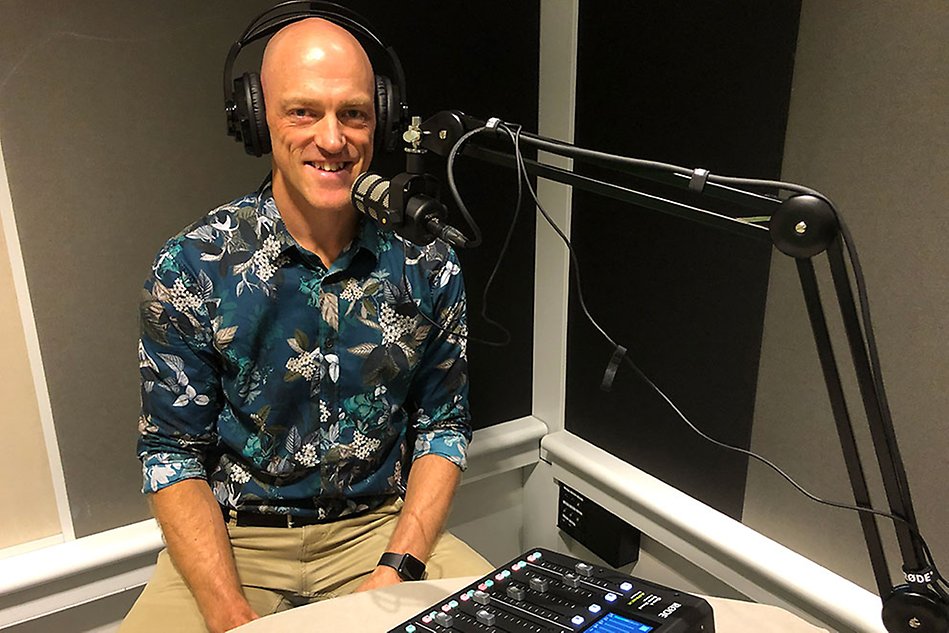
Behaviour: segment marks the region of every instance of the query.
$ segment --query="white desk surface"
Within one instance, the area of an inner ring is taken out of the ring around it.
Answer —
[[[428,581],[405,583],[368,592],[353,594],[293,609],[263,618],[234,629],[238,633],[298,633],[332,631],[364,633],[383,633],[474,581],[476,576]],[[825,631],[782,609],[768,605],[711,597],[706,597],[714,611],[716,633],[812,633]]]

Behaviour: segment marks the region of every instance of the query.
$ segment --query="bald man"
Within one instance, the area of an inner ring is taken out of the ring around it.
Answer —
[[[346,30],[321,19],[305,19],[285,27],[268,42],[260,74],[272,144],[272,186],[215,209],[166,243],[156,259],[142,299],[140,456],[146,493],[167,542],[154,575],[121,627],[123,633],[150,631],[226,631],[264,615],[325,598],[388,585],[415,577],[424,563],[429,578],[486,574],[492,566],[466,545],[443,530],[471,436],[467,399],[464,287],[454,252],[439,240],[422,250],[380,230],[350,205],[350,186],[371,162],[375,126],[373,69],[364,50]],[[407,295],[418,309],[404,310]]]

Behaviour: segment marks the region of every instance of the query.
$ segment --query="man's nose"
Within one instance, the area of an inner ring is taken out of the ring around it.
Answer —
[[[314,141],[322,151],[333,154],[341,152],[346,144],[344,129],[339,120],[334,115],[325,115],[318,123],[316,127],[316,133]]]

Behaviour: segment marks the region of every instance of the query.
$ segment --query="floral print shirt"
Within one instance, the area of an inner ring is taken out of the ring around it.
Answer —
[[[143,464],[144,492],[153,492],[187,478],[205,478],[222,506],[261,512],[277,512],[329,520],[376,507],[393,494],[403,494],[409,462],[427,454],[438,454],[463,468],[471,434],[468,398],[464,285],[456,256],[449,246],[438,240],[420,249],[364,218],[357,237],[327,270],[319,258],[297,245],[285,226],[268,189],[219,207],[166,243],[157,256],[142,295],[139,356],[142,404],[138,453]]]

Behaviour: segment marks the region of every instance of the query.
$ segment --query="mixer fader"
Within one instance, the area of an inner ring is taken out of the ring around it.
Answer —
[[[712,609],[708,602],[698,597],[598,566],[558,553],[539,548],[526,553],[393,629],[388,633],[440,633],[450,631],[469,633],[572,633],[579,632],[614,633],[714,633]]]

